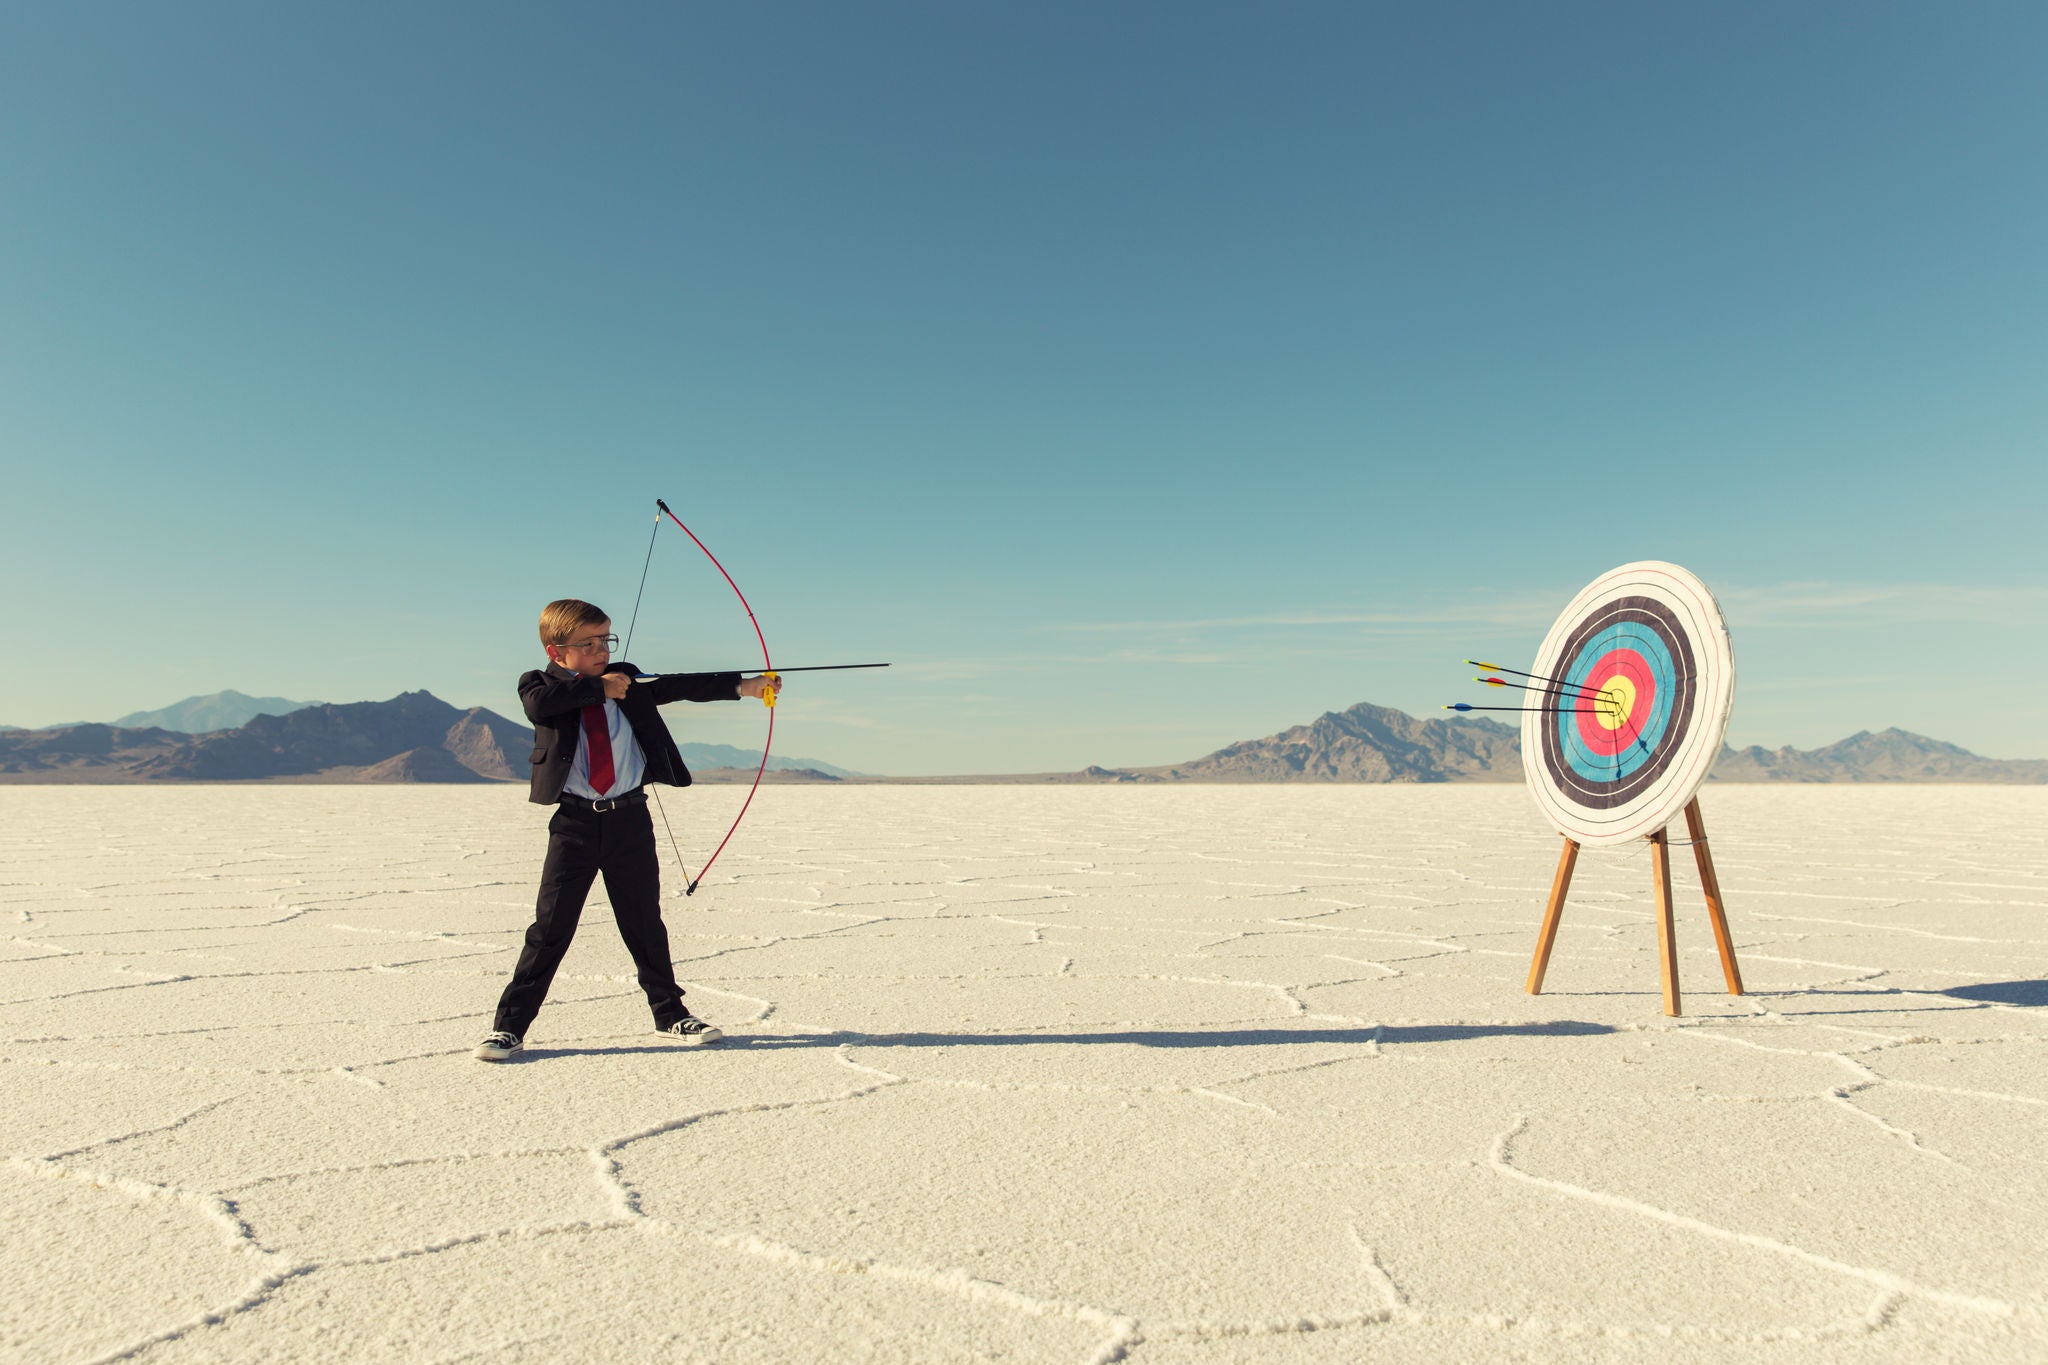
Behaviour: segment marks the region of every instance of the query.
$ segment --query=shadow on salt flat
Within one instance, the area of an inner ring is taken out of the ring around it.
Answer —
[[[2002,982],[1986,982],[1939,989],[1929,988],[1864,986],[1845,989],[1812,988],[1784,991],[1748,991],[1752,998],[1773,997],[1790,1001],[1822,997],[1887,1001],[1871,1008],[1836,1009],[1828,1006],[1806,1012],[1778,1006],[1777,1013],[1930,1014],[1966,1014],[1985,1005],[2048,1006],[2048,980],[2019,980]],[[1889,1003],[1912,997],[1922,997],[1929,1003],[1915,1004]],[[1941,1004],[1941,997],[1959,1003]]]
[[[1979,1002],[2032,1007],[2048,1006],[2048,979],[1980,983],[1950,988],[1940,993],[1953,998]]]
[[[1603,1035],[1621,1031],[1610,1025],[1571,1020],[1513,1024],[1457,1024],[1301,1029],[1268,1028],[1206,1031],[1180,1030],[1132,1030],[1074,1033],[928,1033],[867,1034],[844,1031],[814,1034],[730,1036],[717,1046],[717,1051],[834,1048],[841,1046],[930,1048],[1101,1044],[1184,1049],[1311,1044],[1397,1045],[1460,1041],[1507,1036],[1556,1037]],[[671,1044],[604,1047],[526,1048],[526,1060],[554,1057],[676,1052]]]

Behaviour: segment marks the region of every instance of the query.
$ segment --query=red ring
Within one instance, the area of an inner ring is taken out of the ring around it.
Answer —
[[[1617,672],[1635,687],[1634,703],[1623,725],[1610,730],[1599,724],[1594,704],[1582,700],[1578,705],[1578,728],[1581,743],[1592,753],[1606,758],[1634,745],[1640,727],[1627,724],[1628,720],[1650,714],[1656,699],[1655,678],[1647,660],[1634,647],[1619,647],[1604,655],[1583,676],[1587,690],[1595,690]]]

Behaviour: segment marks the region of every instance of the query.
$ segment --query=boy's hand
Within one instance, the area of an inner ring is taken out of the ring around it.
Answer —
[[[764,675],[742,680],[738,686],[738,696],[742,698],[761,698],[766,690],[773,685],[778,692],[786,689],[786,684],[777,683],[771,684]]]
[[[614,701],[623,701],[632,682],[631,677],[624,673],[604,673],[602,677],[603,688],[607,698]]]

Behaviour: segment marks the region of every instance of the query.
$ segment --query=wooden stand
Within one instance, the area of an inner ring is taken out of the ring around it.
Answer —
[[[1657,910],[1658,953],[1661,967],[1664,1013],[1676,1017],[1682,1013],[1677,968],[1667,830],[1661,829],[1647,837],[1652,847],[1652,874]],[[1684,807],[1688,829],[1729,993],[1740,996],[1744,991],[1697,797]],[[1540,994],[1580,846],[1567,837],[1559,859],[1527,985],[1528,994]]]

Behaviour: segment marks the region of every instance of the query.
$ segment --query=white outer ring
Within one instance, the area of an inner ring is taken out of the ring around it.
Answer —
[[[1719,604],[1701,580],[1680,566],[1660,561],[1638,561],[1607,572],[1583,589],[1560,615],[1543,642],[1530,672],[1556,677],[1565,640],[1593,608],[1618,596],[1650,596],[1667,606],[1686,630],[1698,673],[1692,719],[1679,752],[1652,783],[1625,804],[1598,812],[1564,797],[1550,781],[1543,765],[1543,734],[1552,712],[1524,713],[1521,742],[1526,781],[1540,811],[1561,834],[1585,847],[1609,846],[1648,836],[1672,823],[1692,799],[1721,752],[1733,703],[1735,674],[1732,644]],[[1545,694],[1528,693],[1534,706]]]

